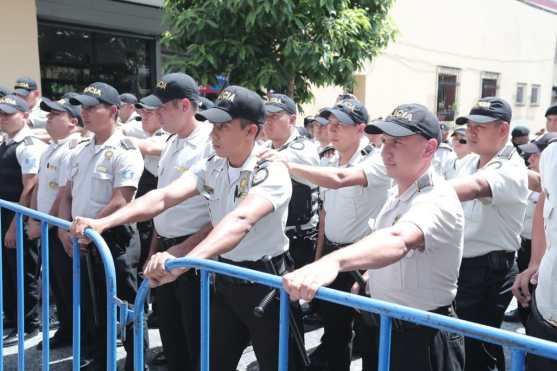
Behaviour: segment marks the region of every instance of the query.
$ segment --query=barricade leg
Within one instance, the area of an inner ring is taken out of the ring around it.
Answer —
[[[72,248],[73,254],[72,260],[73,266],[72,270],[73,278],[73,329],[72,336],[73,358],[73,365],[72,367],[73,371],[79,371],[80,367],[81,355],[81,301],[80,284],[81,280],[80,265],[80,251],[79,244],[76,239],[72,239]]]
[[[136,296],[136,299],[134,305],[134,369],[137,371],[142,371],[144,368],[144,335],[143,337],[144,329],[144,303],[149,292],[149,287],[148,280],[144,280],[140,286]]]
[[[281,288],[280,293],[280,301],[279,324],[279,350],[278,371],[288,371],[289,339],[289,320],[290,300],[288,294],[285,290]]]
[[[512,349],[511,358],[511,371],[524,371],[525,367],[525,353],[523,350],[517,349]]]
[[[25,370],[25,360],[24,337],[24,313],[25,309],[24,304],[24,274],[23,227],[23,216],[20,212],[15,214],[16,222],[16,244],[17,278],[17,315],[18,337],[18,370],[23,371]]]
[[[3,307],[3,299],[4,301],[3,292],[3,282],[0,285],[0,315],[3,317],[4,312]],[[0,251],[0,279],[3,279],[3,251]],[[3,346],[0,346],[0,371],[3,371]],[[2,239],[3,233],[2,228],[0,222],[0,248],[2,249],[4,248],[3,243],[3,237]],[[4,335],[3,324],[0,328],[0,338],[3,339]],[[0,208],[0,221],[2,216],[2,208]]]
[[[391,336],[392,322],[391,318],[385,315],[380,315],[380,328],[379,351],[379,357],[378,371],[388,371],[390,368],[390,360],[391,340]]]
[[[201,341],[200,350],[200,371],[209,371],[210,363],[209,361],[210,357],[210,285],[209,272],[206,270],[201,270],[200,284],[201,290],[201,302],[200,325],[201,323],[200,336]]]
[[[50,288],[49,279],[49,235],[48,224],[42,220],[41,225],[41,247],[42,269],[42,370],[46,371],[49,370],[50,355],[49,336],[49,286]]]

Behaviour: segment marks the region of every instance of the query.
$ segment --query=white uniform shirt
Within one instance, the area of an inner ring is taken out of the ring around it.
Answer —
[[[443,170],[447,165],[447,163],[453,160],[457,157],[452,147],[447,143],[441,143],[436,151],[433,159],[432,164],[437,175],[444,176]]]
[[[24,126],[20,131],[15,134],[13,138],[4,138],[6,145],[8,145],[14,142],[20,143],[16,148],[16,157],[21,169],[22,175],[33,174],[38,174],[41,155],[46,150],[47,146],[44,142],[34,137],[32,130],[28,126]]]
[[[134,110],[130,116],[127,121],[123,122],[123,120],[122,122],[119,116],[117,119],[117,125],[119,128],[123,128],[128,127],[126,126],[135,122],[139,122],[140,124],[139,126],[135,126],[141,128],[141,120],[137,120],[136,118],[139,117],[141,118],[139,114],[135,111]]]
[[[120,128],[125,135],[141,139],[149,138],[149,134],[143,129],[143,125],[141,120],[136,120],[136,117],[139,117],[137,113],[134,112],[129,120],[125,123],[121,124]]]
[[[543,213],[546,242],[546,251],[541,261],[538,273],[538,283],[535,291],[535,295],[537,307],[540,313],[545,320],[557,322],[557,183],[555,180],[557,173],[557,144],[550,144],[542,153],[540,161],[541,183],[546,196]]]
[[[261,259],[265,256],[275,257],[287,251],[289,246],[289,241],[284,232],[292,189],[291,181],[287,169],[280,170],[283,165],[273,164],[255,171],[259,159],[255,154],[260,150],[256,145],[240,169],[231,168],[227,160],[216,156],[211,159],[199,162],[192,171],[197,178],[198,190],[202,195],[208,199],[212,225],[216,225],[230,212],[236,207],[247,194],[252,194],[262,197],[271,203],[274,210],[259,220],[232,250],[222,255],[222,257],[236,262],[245,261],[256,261]]]
[[[161,156],[148,155],[144,156],[144,161],[145,169],[154,176],[157,177],[159,170],[159,164]],[[145,140],[159,144],[165,147],[165,143],[170,135],[163,130],[159,129]]]
[[[92,218],[96,218],[98,213],[110,202],[114,188],[129,187],[137,188],[144,166],[141,154],[120,131],[116,131],[107,141],[100,145],[95,145],[94,136],[71,160],[71,168],[68,180],[72,182],[72,217],[80,216]]]
[[[533,217],[534,211],[539,199],[540,193],[532,191],[529,191],[528,197],[528,201],[525,214],[525,217],[521,234],[521,237],[527,239],[532,239],[532,235]]]
[[[415,224],[424,233],[425,245],[424,250],[412,250],[399,261],[383,268],[368,271],[370,295],[374,298],[428,311],[451,304],[456,295],[458,277],[463,248],[463,236],[464,220],[463,211],[456,192],[444,179],[435,175],[432,167],[403,193],[398,196],[398,188],[394,187],[388,200],[376,219],[374,230],[390,227],[397,223],[405,222]]]
[[[368,183],[367,187],[359,186],[353,186],[336,189],[322,189],[321,195],[325,212],[325,224],[324,231],[327,239],[335,243],[352,243],[362,238],[370,233],[369,221],[376,217],[386,201],[392,182],[390,177],[388,177],[379,151],[375,150],[366,156],[362,151],[369,143],[366,137],[361,139],[359,148],[344,168],[354,167],[361,168],[365,173]],[[335,165],[339,167],[338,160]]]
[[[65,186],[68,174],[67,170],[70,166],[71,153],[78,145],[81,138],[79,134],[73,134],[62,140],[58,141],[52,140],[41,157],[38,175],[37,204],[37,210],[49,214],[58,193],[59,188]]]
[[[297,164],[313,166],[319,166],[320,162],[317,146],[310,140],[300,135],[297,130],[293,130],[291,135],[282,147],[278,149],[286,158],[287,162],[291,162]],[[318,222],[318,214],[317,211],[310,221],[300,228],[304,230],[316,227]],[[317,188],[318,186],[303,178],[292,176],[290,177],[295,181],[311,187],[313,189]],[[272,143],[269,143],[269,147],[272,147]],[[295,226],[291,226],[287,228],[295,228]]]
[[[188,173],[191,168],[198,162],[210,156],[213,151],[210,139],[211,125],[207,123],[201,123],[187,138],[180,138],[175,134],[169,139],[159,161],[158,188],[165,187],[184,174]],[[197,232],[210,221],[207,201],[201,196],[195,196],[162,212],[154,218],[155,229],[160,236],[167,238],[171,238],[189,235]]]
[[[485,165],[478,170],[479,154],[470,154],[462,159],[457,173],[457,177],[479,174],[488,182],[491,189],[492,197],[472,200],[462,203],[466,220],[464,236],[464,258],[481,256],[493,251],[504,251],[513,252],[519,249],[521,242],[520,237],[526,209],[528,191],[527,170],[524,164],[524,160],[514,151],[509,160],[508,153],[512,150],[506,146]]]
[[[29,115],[29,119],[32,125],[33,129],[42,129],[46,128],[47,116],[48,113],[42,110],[40,107],[41,100],[39,100],[35,106],[30,110]]]

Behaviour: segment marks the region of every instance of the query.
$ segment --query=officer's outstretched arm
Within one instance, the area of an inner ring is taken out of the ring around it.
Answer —
[[[460,178],[451,179],[450,183],[455,190],[461,202],[468,201],[480,198],[488,198],[492,197],[492,191],[488,181],[484,177],[477,175],[473,175]]]
[[[364,171],[360,168],[353,167],[349,168],[323,167],[319,166],[311,166],[292,163],[287,164],[290,174],[299,177],[303,178],[319,186],[331,189],[336,189],[351,186],[367,186],[368,183]]]
[[[352,271],[358,269],[375,269],[387,266],[400,260],[412,249],[423,249],[425,245],[424,233],[414,224],[407,222],[400,222],[391,227],[379,230],[353,244],[325,256],[319,260],[284,276],[283,285],[293,300],[312,300],[319,287],[329,284],[336,278],[339,272]]]
[[[162,188],[156,189],[129,203],[125,206],[106,216],[100,219],[76,218],[72,224],[71,233],[78,235],[83,235],[84,230],[89,227],[100,233],[107,229],[120,225],[143,221],[151,219],[165,210],[181,202],[198,194],[196,177],[189,173],[186,173],[167,186]]]
[[[234,210],[227,214],[213,229],[210,234],[188,254],[189,257],[202,258],[212,258],[232,250],[244,237],[260,219],[273,211],[273,206],[270,201],[259,195],[248,192],[244,200],[239,203]]]

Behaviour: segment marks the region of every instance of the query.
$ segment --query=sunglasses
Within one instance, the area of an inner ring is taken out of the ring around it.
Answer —
[[[467,140],[465,139],[460,139],[457,141],[461,144],[467,144]]]

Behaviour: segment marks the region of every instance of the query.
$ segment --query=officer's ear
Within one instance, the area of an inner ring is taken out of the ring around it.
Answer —
[[[508,138],[510,131],[510,124],[506,121],[501,121],[503,120],[499,121],[499,131],[502,137]]]
[[[434,156],[436,151],[438,147],[438,143],[437,139],[433,138],[429,138],[431,139],[427,139],[426,145],[424,149],[424,157],[428,158]]]
[[[364,134],[365,131],[364,130],[366,126],[367,125],[363,123],[360,123],[356,124],[357,133],[360,134]]]
[[[295,126],[296,124],[296,115],[294,114],[290,114],[289,117],[289,123],[291,126]]]
[[[181,102],[182,110],[183,112],[187,112],[193,108],[192,102],[187,98],[184,98],[180,100]]]

